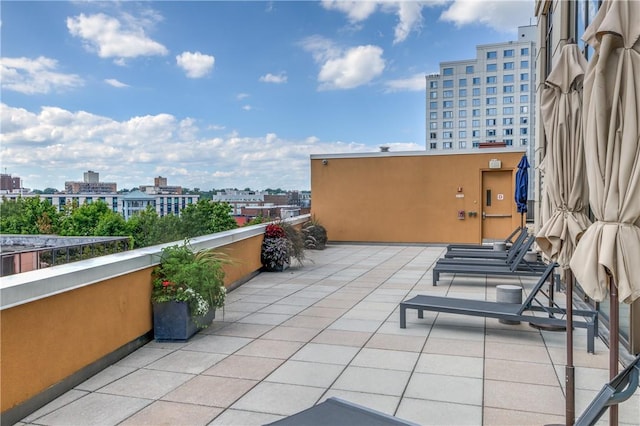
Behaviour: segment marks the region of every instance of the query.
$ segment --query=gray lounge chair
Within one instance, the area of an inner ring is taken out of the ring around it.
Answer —
[[[494,245],[483,244],[477,245],[479,244],[447,244],[447,250],[462,249],[477,249],[492,250]],[[527,231],[526,228],[517,227],[503,242],[508,245],[513,244],[515,240],[520,234],[525,233],[526,235]]]
[[[434,286],[436,286],[441,273],[450,273],[464,275],[496,275],[519,276],[537,276],[546,268],[545,264],[538,261],[534,262],[528,262],[524,258],[528,250],[533,244],[535,240],[535,236],[529,236],[519,249],[512,261],[485,259],[449,259],[443,258],[439,259],[432,271],[432,281]]]
[[[267,426],[334,426],[338,425],[361,426],[419,426],[418,424],[403,420],[369,408],[335,397],[331,397],[323,402],[298,413],[268,424]]]
[[[516,304],[426,295],[418,295],[400,303],[400,328],[406,328],[406,309],[417,309],[419,318],[423,318],[424,311],[430,311],[493,318],[514,321],[528,322],[535,325],[566,327],[566,321],[563,317],[566,313],[565,309],[558,306],[549,295],[542,290],[544,283],[552,277],[553,270],[557,264],[551,262],[542,274],[526,300],[521,304]],[[589,354],[595,351],[595,338],[598,332],[598,314],[596,310],[580,310],[574,309],[574,315],[584,317],[584,321],[574,321],[574,327],[587,329],[587,345]],[[546,297],[546,304],[536,298],[542,294]],[[546,316],[534,316],[535,312],[548,314]]]
[[[613,378],[610,382],[606,383],[589,405],[576,421],[574,426],[594,426],[610,406],[623,402],[630,398],[637,389],[640,383],[640,356],[639,356],[621,372]]]
[[[446,258],[471,258],[494,259],[511,260],[516,254],[528,236],[527,232],[521,232],[515,240],[510,248],[502,251],[481,249],[452,249],[447,251],[444,256]]]

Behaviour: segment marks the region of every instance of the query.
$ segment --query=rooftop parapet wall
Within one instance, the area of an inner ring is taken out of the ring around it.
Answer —
[[[132,347],[132,342],[140,341],[152,331],[151,274],[153,267],[158,264],[162,247],[180,243],[175,242],[115,254],[5,277],[0,285],[0,368],[2,375],[0,386],[1,416],[3,425],[14,423],[96,372],[93,366],[115,352],[125,356],[124,348]],[[233,263],[225,267],[225,286],[232,287],[247,280],[261,268],[260,249],[266,224],[262,224],[195,238],[189,241],[195,249],[220,249],[230,256]],[[287,220],[294,225],[299,225],[310,218],[306,215]]]

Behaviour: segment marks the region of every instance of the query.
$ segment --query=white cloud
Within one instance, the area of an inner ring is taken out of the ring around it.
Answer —
[[[23,57],[17,58],[0,58],[0,76],[2,88],[26,94],[43,94],[82,86],[84,82],[77,74],[66,74],[57,72],[58,64],[56,60],[40,56],[39,58],[33,59]]]
[[[123,83],[116,79],[105,79],[104,82],[114,87],[119,88],[129,87],[130,86],[124,83]]]
[[[422,1],[406,0],[392,1],[388,0],[368,1],[322,0],[321,5],[328,10],[336,10],[347,15],[347,18],[351,24],[356,24],[364,21],[376,12],[380,11],[397,15],[398,22],[394,30],[394,44],[399,43],[404,41],[412,31],[419,31],[422,24],[422,9],[426,6],[434,6],[444,4],[451,0],[434,0]]]
[[[426,73],[420,73],[404,79],[389,80],[385,84],[387,92],[408,91],[425,91],[426,89],[425,77]]]
[[[5,166],[18,176],[40,177],[25,184],[29,187],[43,189],[47,187],[62,188],[65,180],[79,180],[85,170],[96,170],[104,181],[116,181],[121,189],[150,183],[153,177],[159,175],[167,176],[171,184],[205,189],[231,187],[310,189],[310,169],[309,158],[311,154],[377,152],[379,147],[358,143],[337,141],[323,142],[313,135],[296,141],[284,139],[273,133],[255,137],[243,137],[234,131],[223,137],[202,136],[211,130],[207,126],[201,131],[196,120],[163,114],[134,117],[120,121],[83,111],[74,112],[55,107],[43,107],[38,113],[0,103],[0,124],[3,130],[0,136],[0,155]],[[413,144],[388,143],[392,151],[424,149]]]
[[[370,45],[358,46],[345,50],[341,50],[328,40],[318,36],[312,36],[302,41],[302,47],[311,52],[314,58],[321,66],[318,76],[319,90],[351,89],[368,83],[383,73],[385,66],[385,61],[382,57],[383,49],[377,46]]]
[[[441,20],[451,22],[458,26],[479,23],[499,31],[506,32],[515,32],[517,25],[524,25],[528,24],[530,18],[534,16],[534,0],[455,0],[440,16]]]
[[[286,83],[288,80],[286,73],[282,72],[278,74],[274,74],[268,73],[265,75],[260,77],[258,81],[269,83],[273,83],[277,84]]]
[[[242,108],[244,111],[250,111],[254,108],[250,105],[246,105],[242,106]]]
[[[213,56],[208,55],[197,52],[194,53],[190,52],[184,52],[179,55],[176,58],[177,65],[184,70],[188,78],[200,78],[205,76],[210,73],[214,66],[215,60]]]
[[[240,93],[236,95],[236,99],[238,100],[242,100],[248,98],[250,95],[246,93]]]
[[[100,13],[93,15],[81,15],[67,18],[67,27],[71,35],[81,38],[84,42],[87,49],[96,52],[100,58],[114,58],[117,64],[122,65],[125,59],[141,56],[167,55],[168,51],[163,45],[149,38],[144,29],[152,24],[154,20],[147,17],[138,19],[126,14],[121,21],[113,17]]]

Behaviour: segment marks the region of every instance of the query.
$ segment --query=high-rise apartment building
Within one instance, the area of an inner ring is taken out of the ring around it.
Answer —
[[[506,150],[521,150],[525,146],[531,164],[534,157],[534,126],[532,122],[535,104],[535,52],[536,26],[518,27],[518,40],[477,46],[475,59],[444,62],[440,63],[440,73],[426,76],[426,151],[432,153],[447,154],[477,151],[486,148],[500,148]]]
[[[112,193],[117,191],[117,184],[113,182],[99,182],[99,173],[89,170],[83,174],[83,182],[73,181],[65,181],[65,192],[71,194],[89,193],[98,194]]]

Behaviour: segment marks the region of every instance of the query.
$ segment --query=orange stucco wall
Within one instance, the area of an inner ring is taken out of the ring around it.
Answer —
[[[324,158],[312,158],[311,167],[312,215],[326,227],[329,241],[418,243],[481,242],[482,170],[489,170],[489,160],[494,159],[502,160],[501,170],[512,170],[514,181],[517,165],[522,156],[522,152],[506,152],[456,155],[400,155],[392,153],[347,158],[340,156]],[[510,231],[521,224],[514,201]],[[458,220],[457,215],[458,210],[478,212],[478,216]],[[464,198],[455,196],[463,193]],[[514,194],[507,194],[512,200]]]
[[[0,367],[1,377],[0,392],[1,408],[3,412],[16,406],[85,367],[152,330],[151,283],[151,267],[70,291],[0,311]],[[225,267],[225,285],[231,285],[261,268],[260,251],[263,236],[259,235],[224,246],[222,250],[230,256],[232,263]]]

